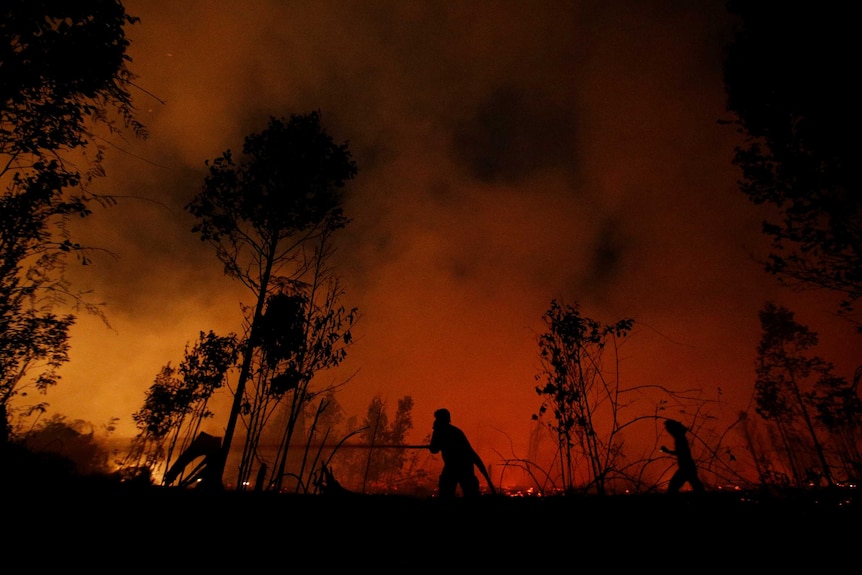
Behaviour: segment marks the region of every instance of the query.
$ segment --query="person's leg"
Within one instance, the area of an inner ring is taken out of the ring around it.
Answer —
[[[462,478],[461,485],[462,491],[465,497],[478,497],[480,494],[479,479],[474,475],[470,474]]]
[[[678,493],[685,481],[684,474],[678,470],[671,478],[668,487],[668,493],[674,494]]]
[[[702,483],[696,473],[691,473],[688,479],[689,484],[691,485],[694,492],[699,493],[704,493],[705,489]]]
[[[444,470],[439,477],[438,486],[438,495],[442,498],[451,498],[455,497],[457,484],[457,480],[451,476],[452,475]]]

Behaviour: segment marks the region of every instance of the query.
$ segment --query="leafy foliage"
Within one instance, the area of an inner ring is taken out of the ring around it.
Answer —
[[[564,490],[569,491],[575,487],[575,449],[587,459],[592,480],[598,493],[603,494],[607,474],[619,451],[612,440],[616,429],[605,435],[599,432],[596,417],[602,403],[614,412],[618,406],[619,385],[607,380],[602,358],[609,343],[613,352],[617,351],[617,340],[627,336],[633,325],[633,319],[624,319],[612,324],[605,324],[582,315],[578,305],[564,305],[554,299],[543,317],[547,330],[538,337],[542,370],[536,378],[544,382],[534,389],[544,399],[537,414],[532,418],[538,421],[549,411],[553,418],[546,424],[555,434],[562,460],[561,466]]]
[[[94,204],[110,205],[113,199],[92,194],[87,184],[103,174],[99,127],[111,134],[128,127],[143,138],[147,131],[134,118],[129,89],[135,79],[128,67],[126,26],[137,22],[117,0],[62,2],[43,0],[10,0],[0,5],[0,190],[0,337],[0,413],[12,415],[7,403],[29,385],[41,392],[58,382],[57,369],[68,360],[68,329],[73,325],[77,308],[101,315],[98,306],[87,301],[83,293],[73,292],[64,274],[67,256],[74,252],[84,264],[89,263],[88,249],[74,241],[67,228],[70,217],[88,217]],[[57,313],[57,307],[71,303],[70,313]],[[6,416],[0,424],[7,430]],[[95,154],[86,153],[95,145]]]
[[[862,121],[857,111],[861,93],[855,72],[859,65],[860,41],[855,29],[855,12],[852,5],[835,1],[791,3],[774,0],[753,2],[733,1],[727,6],[739,23],[726,57],[724,74],[728,108],[735,116],[734,123],[746,141],[735,150],[734,163],[742,170],[740,188],[754,204],[775,207],[776,217],[763,223],[763,232],[772,238],[771,251],[764,263],[765,269],[796,288],[826,288],[842,295],[839,311],[852,318],[855,303],[862,294],[862,174],[858,167]]]
[[[337,365],[344,358],[344,347],[351,341],[349,328],[355,317],[355,310],[347,310],[336,304],[343,291],[326,263],[331,253],[330,236],[349,222],[342,211],[342,188],[357,172],[346,142],[338,145],[322,126],[319,111],[279,119],[271,117],[266,128],[245,138],[242,157],[236,162],[230,149],[208,164],[209,171],[201,191],[185,208],[198,220],[191,230],[213,246],[229,277],[240,280],[253,294],[254,302],[244,308],[248,331],[242,352],[242,361],[222,449],[221,470],[214,468],[210,482],[220,482],[239,416],[244,416],[248,431],[238,485],[243,485],[257,456],[257,445],[275,407],[289,395],[285,432],[282,438],[279,459],[275,466],[276,490],[285,474],[287,454],[297,424],[313,396],[308,387],[315,371]]]
[[[816,455],[820,474],[831,486],[832,474],[821,440],[816,430],[812,412],[814,408],[812,391],[817,386],[830,392],[819,401],[821,410],[826,410],[826,397],[837,398],[837,390],[847,390],[847,383],[832,374],[833,366],[818,356],[809,355],[809,350],[818,344],[818,335],[796,321],[792,312],[771,302],[767,302],[760,313],[762,335],[758,350],[755,390],[756,410],[759,415],[776,426],[791,475],[800,487],[810,476],[810,464],[798,459],[805,454],[801,438],[806,438]]]
[[[87,0],[75,2],[60,2],[52,0],[6,0],[0,8],[0,64],[3,72],[0,76],[0,151],[23,163],[30,154],[40,156],[47,151],[69,150],[91,144],[93,133],[87,129],[88,122],[96,122],[110,128],[116,127],[108,114],[112,110],[119,114],[121,122],[142,136],[147,131],[135,118],[129,90],[135,78],[128,66],[130,59],[126,53],[129,43],[125,35],[125,27],[140,20],[127,14],[121,1],[113,0]]]
[[[175,447],[183,449],[197,436],[202,420],[214,416],[208,407],[208,403],[214,393],[225,384],[228,373],[236,364],[238,353],[238,343],[235,335],[219,336],[210,331],[200,333],[198,340],[193,347],[186,346],[184,358],[176,369],[169,363],[163,367],[146,393],[143,407],[132,415],[139,431],[124,462],[125,467],[144,467],[153,471],[160,464],[169,464]]]
[[[213,245],[228,274],[256,289],[262,287],[255,282],[254,268],[241,266],[247,258],[258,264],[264,272],[263,279],[269,279],[266,267],[259,264],[273,263],[273,259],[286,257],[297,244],[291,244],[286,253],[278,253],[278,245],[294,237],[297,243],[315,234],[344,227],[348,222],[342,211],[341,188],[356,175],[356,166],[352,160],[346,143],[337,145],[322,127],[320,112],[313,112],[303,115],[294,115],[288,120],[271,118],[266,129],[247,137],[243,147],[243,160],[237,165],[230,150],[207,164],[209,171],[202,190],[185,208],[198,220],[191,230]]]
[[[364,470],[362,491],[389,491],[402,480],[409,453],[404,449],[385,446],[405,445],[408,434],[413,429],[412,411],[414,403],[410,395],[399,398],[394,419],[390,421],[386,402],[380,394],[373,397],[369,404],[360,437],[369,448],[364,454],[364,462],[360,462],[360,468]]]

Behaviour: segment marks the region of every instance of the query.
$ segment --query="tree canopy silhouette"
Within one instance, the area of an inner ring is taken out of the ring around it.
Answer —
[[[812,481],[811,476],[818,475],[829,485],[835,485],[832,468],[850,470],[846,479],[853,480],[862,464],[858,450],[859,440],[860,406],[856,382],[850,383],[834,374],[834,365],[810,352],[819,342],[818,334],[796,320],[791,311],[772,302],[766,302],[759,314],[762,330],[756,365],[755,399],[757,413],[774,427],[785,459],[784,463],[796,485],[801,487]],[[828,446],[821,436],[825,436],[834,443]]]
[[[102,174],[103,137],[129,127],[139,136],[146,137],[145,129],[135,118],[129,90],[134,78],[128,67],[126,27],[139,21],[126,13],[121,2],[114,0],[84,0],[70,3],[42,0],[7,0],[0,5],[0,415],[0,443],[8,438],[9,401],[27,387],[42,392],[59,381],[58,368],[68,360],[68,331],[75,321],[74,308],[99,313],[99,307],[86,301],[81,292],[74,292],[63,274],[68,254],[75,253],[84,264],[89,263],[88,248],[72,239],[67,223],[73,217],[89,216],[94,204],[111,205],[113,199],[91,193],[87,184]],[[63,312],[57,312],[65,304],[72,305]],[[28,408],[42,409],[41,403]]]
[[[320,111],[283,118],[271,117],[265,130],[245,137],[242,157],[237,164],[230,149],[208,164],[209,171],[201,191],[185,208],[198,219],[192,230],[214,247],[227,275],[242,282],[254,295],[254,302],[247,310],[249,333],[245,344],[232,407],[225,433],[220,462],[212,467],[210,481],[220,483],[253,366],[255,352],[260,342],[259,331],[265,327],[264,317],[267,303],[278,294],[296,295],[309,291],[302,279],[309,273],[316,274],[328,253],[327,240],[333,232],[344,227],[350,221],[342,214],[343,186],[357,174],[347,143],[337,144],[322,126]],[[333,327],[331,313],[322,325]]]
[[[772,238],[772,249],[763,263],[764,268],[795,288],[826,288],[842,295],[839,311],[852,318],[855,303],[862,294],[862,194],[858,161],[862,147],[862,120],[858,112],[860,93],[856,76],[859,64],[860,43],[853,5],[836,1],[791,3],[774,0],[757,2],[731,1],[727,9],[739,22],[725,59],[724,76],[728,108],[735,116],[734,122],[746,141],[735,150],[734,163],[742,170],[740,189],[757,205],[765,204],[777,209],[773,220],[763,222],[763,232]]]

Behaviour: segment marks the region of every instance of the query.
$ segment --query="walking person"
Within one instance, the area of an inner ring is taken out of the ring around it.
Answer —
[[[674,494],[678,493],[683,485],[688,482],[695,493],[703,493],[705,489],[698,476],[695,462],[691,454],[689,442],[686,437],[688,429],[681,422],[668,418],[664,423],[665,428],[674,439],[674,449],[672,450],[662,445],[659,451],[676,457],[678,468],[671,478],[668,487],[668,493]]]

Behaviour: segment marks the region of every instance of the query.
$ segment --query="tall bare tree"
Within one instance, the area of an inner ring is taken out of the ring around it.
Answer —
[[[185,208],[198,219],[192,231],[213,246],[228,276],[239,281],[250,290],[253,299],[246,312],[247,331],[241,364],[218,465],[213,465],[208,480],[213,485],[221,485],[225,466],[240,415],[247,401],[246,386],[254,376],[254,368],[269,367],[265,362],[255,364],[256,354],[261,350],[263,319],[268,298],[281,294],[294,296],[303,294],[308,272],[314,273],[321,251],[313,246],[327,245],[330,235],[350,222],[342,210],[344,185],[357,174],[347,143],[336,144],[321,124],[321,113],[316,111],[283,119],[271,118],[265,130],[245,137],[242,158],[236,163],[230,150],[207,165],[209,169],[202,190]]]

